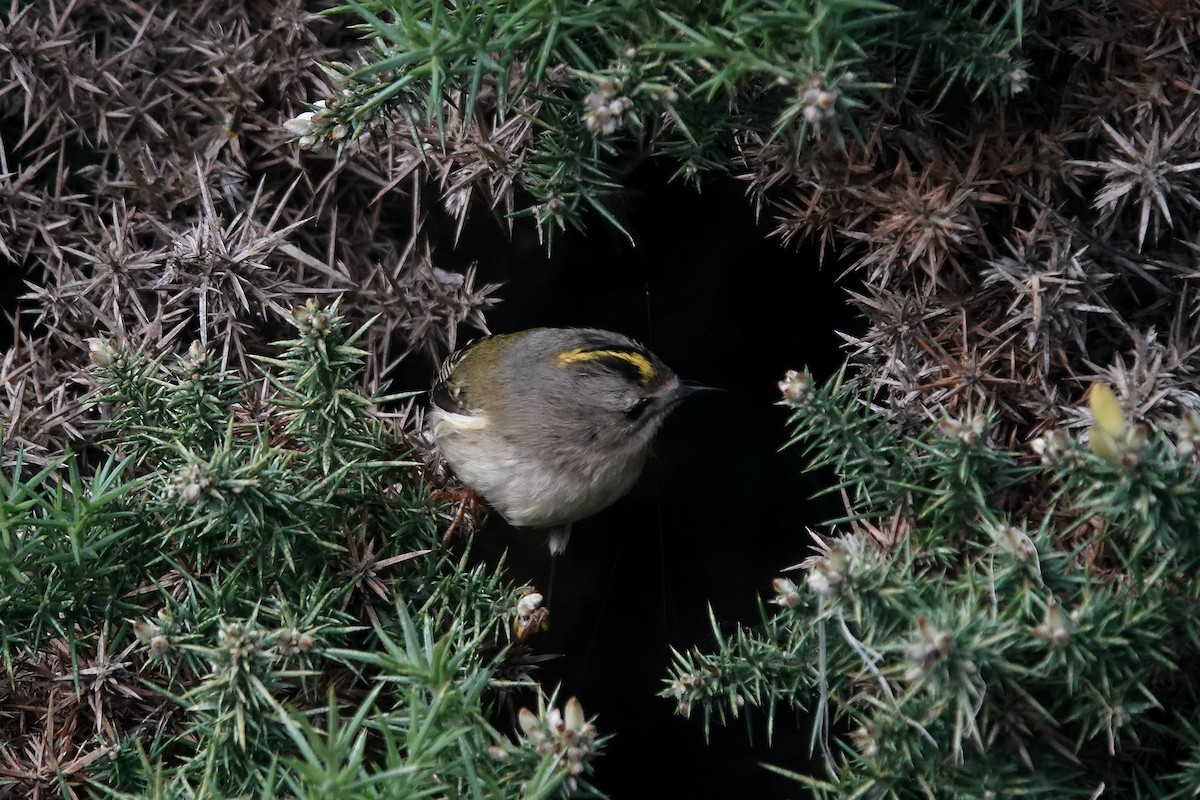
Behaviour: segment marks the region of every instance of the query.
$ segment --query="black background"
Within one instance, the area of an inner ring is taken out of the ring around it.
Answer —
[[[434,261],[446,269],[478,262],[480,282],[505,281],[501,304],[488,314],[489,327],[497,334],[537,326],[593,326],[622,332],[644,343],[685,379],[727,390],[692,397],[665,423],[646,473],[632,493],[613,507],[575,525],[569,548],[558,565],[551,598],[552,630],[531,640],[538,651],[564,655],[542,667],[543,684],[579,698],[603,734],[616,734],[596,764],[595,784],[615,798],[728,797],[740,792],[763,798],[799,796],[801,787],[760,767],[763,761],[806,772],[810,720],[779,708],[770,747],[762,714],[724,729],[714,725],[706,747],[702,721],[677,717],[673,701],[657,697],[671,662],[670,648],[713,647],[708,604],[722,627],[755,623],[773,577],[808,554],[808,527],[840,512],[834,499],[811,500],[831,476],[805,474],[799,449],[779,450],[787,439],[786,410],[777,406],[779,380],[786,369],[809,366],[819,378],[831,375],[843,358],[836,332],[857,329],[833,266],[818,267],[815,251],[785,247],[767,236],[771,220],[758,223],[740,184],[731,178],[709,179],[700,191],[668,180],[668,174],[650,162],[631,172],[614,211],[635,242],[596,216],[583,233],[567,233],[549,258],[530,230],[519,229],[510,241],[493,224],[469,226],[457,245],[442,247]],[[550,561],[543,535],[512,530],[494,515],[477,543],[483,558],[494,559],[507,549],[512,578],[547,589]]]

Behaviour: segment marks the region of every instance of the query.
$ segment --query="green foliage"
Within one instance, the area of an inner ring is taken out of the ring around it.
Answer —
[[[427,506],[402,442],[373,410],[398,398],[357,393],[365,353],[354,345],[367,327],[351,332],[336,308],[310,303],[291,312],[297,332],[255,381],[222,368],[198,342],[179,358],[132,349],[115,340],[92,342],[99,402],[108,408],[106,452],[90,470],[71,454],[31,473],[19,458],[0,484],[0,646],[6,672],[0,702],[32,703],[52,686],[48,714],[68,714],[39,733],[49,739],[22,742],[20,729],[0,727],[0,747],[44,747],[51,766],[38,776],[0,762],[0,794],[7,782],[25,791],[74,784],[108,797],[545,797],[592,793],[583,780],[599,747],[589,722],[586,752],[571,743],[504,736],[491,722],[498,693],[537,690],[528,672],[511,663],[511,630],[519,596],[500,568],[473,567],[441,546],[436,513]],[[70,768],[53,730],[95,725],[94,755]],[[46,684],[46,670],[62,669],[65,682]]]
[[[651,4],[626,0],[502,3],[486,1],[445,3],[440,0],[353,0],[335,10],[357,14],[376,45],[357,68],[336,67],[331,74],[344,89],[314,106],[314,112],[289,126],[305,147],[326,140],[343,145],[394,113],[407,122],[419,151],[431,140],[445,145],[454,121],[494,113],[488,127],[496,131],[517,116],[535,119],[536,133],[516,151],[490,146],[491,158],[520,166],[519,180],[535,202],[526,210],[546,232],[580,224],[584,210],[593,209],[612,220],[603,202],[617,187],[610,178],[612,157],[621,152],[667,156],[685,178],[725,169],[736,137],[755,134],[799,148],[816,138],[857,136],[854,109],[881,103],[889,86],[937,98],[952,89],[1006,96],[1020,72],[1019,48],[1024,29],[1025,3],[994,4],[971,0],[957,2],[848,0],[698,3],[687,0]]]
[[[1195,785],[1194,676],[1187,671],[1199,643],[1196,625],[1200,486],[1194,445],[1197,420],[1190,416],[1149,434],[1117,417],[1114,446],[1085,448],[1071,434],[1055,433],[1036,443],[1043,462],[1000,449],[988,439],[988,420],[944,421],[918,436],[903,435],[865,400],[866,387],[841,375],[823,387],[793,372],[782,386],[793,413],[793,443],[803,443],[814,464],[834,467],[853,513],[848,534],[817,540],[817,553],[803,562],[805,581],[775,580],[775,614],[765,613],[761,629],[717,634],[716,650],[679,653],[665,695],[678,703],[680,712],[725,722],[752,707],[765,710],[770,725],[777,705],[808,709],[814,716],[813,742],[824,756],[828,775],[821,781],[793,774],[825,797],[1091,797],[1099,788],[1150,797],[1189,796]],[[1031,519],[1017,499],[1035,490],[1054,492],[1048,510]]]

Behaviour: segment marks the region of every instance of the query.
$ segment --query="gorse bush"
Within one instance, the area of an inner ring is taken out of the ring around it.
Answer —
[[[0,706],[29,711],[0,716],[0,793],[92,792],[111,796],[411,797],[430,792],[449,797],[547,797],[575,787],[601,744],[575,699],[559,711],[543,698],[538,715],[522,709],[523,737],[515,743],[489,721],[498,701],[537,686],[512,633],[522,596],[498,568],[472,567],[440,543],[437,514],[427,506],[398,421],[380,415],[380,407],[405,398],[358,394],[365,353],[355,347],[366,327],[351,331],[338,309],[311,301],[289,315],[297,337],[281,343],[256,378],[227,370],[197,341],[182,355],[165,348],[156,355],[116,339],[91,341],[99,407],[106,409],[100,460],[85,470],[73,455],[31,471],[19,458],[0,486],[0,635],[5,673]]]
[[[815,464],[835,469],[850,512],[842,533],[817,538],[818,552],[774,584],[777,612],[764,615],[763,628],[721,635],[717,649],[679,654],[665,695],[679,703],[679,712],[724,722],[758,708],[772,720],[777,705],[805,708],[815,715],[813,741],[828,765],[825,780],[795,775],[825,797],[1093,797],[1102,793],[1146,797],[1190,797],[1196,788],[1195,681],[1199,506],[1194,414],[1152,431],[1128,423],[1107,386],[1093,389],[1095,419],[1087,447],[1061,432],[1036,442],[1040,456],[1003,451],[989,437],[990,419],[945,420],[917,436],[903,436],[865,400],[866,385],[840,377],[820,388],[806,375],[792,374],[782,386],[792,414],[793,443],[803,443]]]
[[[5,464],[19,447],[28,463],[42,463],[86,439],[83,361],[79,356],[86,337],[116,337],[154,345],[181,325],[210,346],[210,356],[249,378],[250,355],[271,353],[266,343],[280,334],[274,309],[301,305],[310,297],[343,296],[341,311],[357,324],[378,317],[363,339],[368,374],[375,381],[407,354],[438,360],[459,342],[459,326],[479,331],[496,286],[475,286],[474,268],[452,273],[431,263],[439,235],[410,180],[393,181],[391,166],[402,154],[384,136],[346,156],[296,150],[281,123],[328,87],[321,64],[350,57],[363,47],[357,36],[318,14],[323,2],[276,0],[240,4],[187,0],[149,9],[137,1],[42,0],[8,5],[0,13],[0,66],[11,79],[0,86],[0,299],[6,314],[19,310],[22,322],[0,367],[0,400]],[[7,328],[0,330],[0,344],[12,342]]]
[[[594,791],[585,780],[602,743],[576,700],[534,699],[529,633],[544,626],[540,595],[440,541],[450,517],[434,499],[454,495],[403,397],[372,393],[408,357],[430,366],[484,325],[498,289],[439,261],[481,219],[528,243],[588,224],[620,224],[622,180],[648,158],[699,186],[714,172],[742,181],[754,210],[783,242],[811,242],[845,266],[865,329],[851,338],[844,376],[823,387],[796,376],[785,386],[796,441],[836,474],[847,511],[799,570],[780,578],[760,629],[716,630],[719,644],[681,654],[666,693],[682,712],[716,720],[794,705],[817,714],[812,743],[828,774],[800,778],[829,796],[1188,796],[1200,782],[1200,726],[1195,723],[1196,438],[1200,438],[1200,261],[1200,97],[1195,82],[1200,5],[1160,0],[698,2],[476,2],[269,0],[247,3],[42,0],[1,11],[0,257],[20,296],[0,374],[0,796],[537,796]],[[771,290],[771,276],[748,270],[731,276]]]
[[[861,135],[852,112],[867,104],[880,105],[889,86],[917,84],[937,96],[954,89],[1005,96],[1024,79],[1020,53],[1025,4],[911,2],[895,4],[865,0],[822,0],[818,2],[688,2],[458,3],[373,1],[348,3],[335,10],[360,16],[376,45],[357,66],[337,65],[332,72],[343,87],[288,124],[305,148],[328,142],[344,148],[380,122],[399,116],[412,137],[413,160],[444,162],[442,187],[460,224],[472,199],[511,214],[533,216],[544,235],[582,224],[585,213],[598,214],[619,225],[605,202],[620,188],[612,164],[620,154],[668,158],[680,175],[696,182],[703,173],[728,171],[731,152],[750,135],[800,149],[824,136],[843,143]]]

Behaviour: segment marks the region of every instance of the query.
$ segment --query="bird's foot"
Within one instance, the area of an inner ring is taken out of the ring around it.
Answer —
[[[548,544],[551,555],[556,558],[564,553],[571,534],[571,526],[568,522],[568,524],[551,529],[549,535]]]

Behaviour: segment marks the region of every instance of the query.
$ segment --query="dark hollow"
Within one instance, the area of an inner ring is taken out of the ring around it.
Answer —
[[[715,726],[706,747],[701,720],[677,717],[673,702],[658,697],[671,660],[670,648],[712,647],[708,605],[725,628],[758,620],[758,598],[768,599],[772,577],[809,554],[806,529],[841,511],[832,499],[810,500],[831,478],[805,475],[800,450],[778,451],[787,439],[786,410],[777,406],[777,383],[786,369],[809,365],[818,377],[828,377],[843,360],[836,331],[857,328],[831,263],[819,270],[813,250],[788,248],[767,237],[770,220],[758,225],[740,184],[730,178],[706,180],[701,192],[667,180],[668,172],[646,163],[630,175],[616,212],[637,245],[597,216],[583,234],[567,234],[549,258],[527,229],[509,241],[495,228],[469,227],[458,244],[438,252],[437,264],[457,268],[478,261],[481,282],[506,280],[502,302],[487,317],[494,333],[543,325],[602,327],[628,334],[652,349],[684,379],[726,389],[690,398],[667,422],[645,475],[632,494],[596,517],[577,523],[550,597],[553,628],[532,640],[540,652],[566,654],[542,669],[547,689],[561,683],[561,697],[577,695],[602,732],[615,734],[597,765],[596,784],[615,798],[795,796],[801,787],[758,766],[762,761],[806,771],[810,721],[785,708],[778,709],[773,743],[767,747],[764,717],[752,715],[753,743],[740,720],[726,729]],[[494,517],[477,542],[483,557],[495,560],[506,547],[512,576],[546,591],[550,559],[542,536],[514,531]]]

